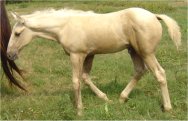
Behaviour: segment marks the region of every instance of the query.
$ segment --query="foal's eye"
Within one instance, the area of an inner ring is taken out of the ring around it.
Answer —
[[[15,31],[15,36],[20,36],[20,33],[16,32]]]

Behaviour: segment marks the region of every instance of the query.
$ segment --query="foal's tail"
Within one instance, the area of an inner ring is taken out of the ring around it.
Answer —
[[[156,14],[157,19],[159,20],[163,20],[165,24],[166,24],[168,28],[168,32],[170,36],[177,48],[177,51],[178,49],[181,44],[181,35],[180,28],[175,20],[174,20],[166,15],[162,14],[158,15],[160,14]]]

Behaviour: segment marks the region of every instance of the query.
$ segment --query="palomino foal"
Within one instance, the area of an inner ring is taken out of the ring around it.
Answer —
[[[162,28],[159,20],[163,20],[167,26],[171,38],[177,47],[181,44],[181,35],[179,27],[175,21],[169,17],[165,15],[154,14],[141,8],[129,8],[116,12],[103,14],[99,14],[89,11],[87,12],[75,10],[69,10],[65,9],[61,10],[55,10],[39,11],[29,15],[20,16],[13,12],[13,17],[18,21],[14,26],[8,47],[7,53],[10,59],[16,59],[19,51],[21,49],[26,45],[35,37],[41,37],[59,42],[63,47],[66,53],[70,55],[70,59],[72,66],[72,77],[78,116],[82,114],[82,107],[83,109],[81,94],[80,82],[82,78],[85,83],[89,85],[93,92],[99,97],[107,101],[109,101],[108,97],[93,84],[89,76],[90,71],[92,66],[92,62],[95,54],[115,53],[124,49],[128,49],[134,65],[135,73],[132,79],[120,95],[120,102],[124,102],[138,81],[142,76],[146,70],[146,66],[152,71],[157,80],[160,84],[165,111],[172,109],[167,85],[165,72],[158,62],[154,54],[157,46],[161,39],[162,33]]]

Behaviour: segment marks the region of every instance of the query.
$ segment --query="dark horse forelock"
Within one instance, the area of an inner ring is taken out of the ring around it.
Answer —
[[[22,74],[20,70],[15,63],[15,62],[7,58],[7,57],[6,53],[9,40],[11,33],[11,28],[8,17],[7,16],[6,10],[5,8],[4,1],[0,1],[0,5],[1,23],[0,35],[1,37],[0,39],[1,43],[0,47],[1,59],[1,65],[4,72],[6,76],[10,82],[12,84],[13,84],[21,89],[26,91],[26,90],[18,81],[14,76],[13,73],[13,71],[16,71],[21,77],[22,75]]]

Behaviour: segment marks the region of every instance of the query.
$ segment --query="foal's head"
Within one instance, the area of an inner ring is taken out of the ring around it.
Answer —
[[[7,54],[9,59],[13,60],[17,59],[18,53],[19,51],[31,41],[34,36],[34,32],[32,30],[27,27],[26,27],[24,23],[25,23],[24,19],[17,15],[18,14],[12,13],[13,16],[17,22],[14,26],[12,30],[11,36],[9,42],[7,50]]]

